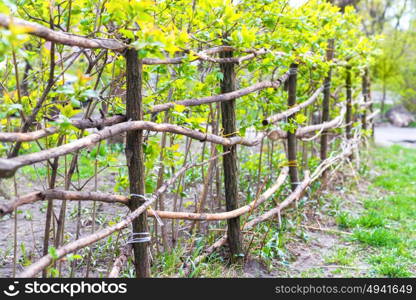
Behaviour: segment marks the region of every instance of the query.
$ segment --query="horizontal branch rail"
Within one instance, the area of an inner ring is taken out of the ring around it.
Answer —
[[[22,27],[29,34],[53,42],[69,46],[91,49],[103,49],[112,50],[120,53],[127,49],[130,45],[124,43],[116,39],[100,38],[90,38],[65,32],[57,31],[51,29],[40,24],[24,20],[16,17],[0,14],[0,26],[7,28],[14,26]],[[208,56],[214,54],[221,52],[231,51],[236,50],[232,47],[215,47],[215,48],[204,50],[198,53],[185,50],[186,53],[191,53],[197,57],[195,60],[201,60],[216,63],[234,63],[238,64],[269,52],[268,50],[264,49],[244,51],[242,52],[250,52],[250,54],[244,56],[231,58],[216,58]],[[153,58],[143,58],[143,64],[151,65],[168,64],[182,64],[186,59],[186,57],[178,57],[174,58],[167,58],[163,59]],[[275,55],[285,55],[285,53],[280,52],[276,52]]]
[[[265,125],[273,124],[290,116],[299,111],[312,104],[316,101],[323,90],[323,86],[322,86],[316,90],[309,99],[283,112],[273,115],[262,121],[262,124]]]
[[[239,90],[223,94],[192,99],[189,99],[176,102],[171,102],[154,106],[148,111],[145,114],[155,113],[165,111],[175,107],[175,105],[194,106],[219,102],[230,101],[234,99],[239,98],[254,92],[270,87],[277,88],[283,84],[287,79],[289,74],[287,72],[278,79],[274,81],[264,81]],[[18,133],[0,132],[0,141],[5,142],[10,142],[19,141],[24,142],[33,141],[58,132],[60,128],[56,127],[51,127],[28,133]],[[122,115],[118,115],[104,119],[91,119],[72,121],[72,125],[78,129],[95,128],[100,128],[112,125],[126,121],[126,117]],[[1,162],[0,164],[0,170],[1,168]]]
[[[12,26],[16,26],[24,28],[26,32],[34,36],[36,36],[52,42],[70,46],[77,46],[77,47],[94,49],[98,48],[103,49],[113,50],[117,52],[121,52],[127,48],[127,45],[121,42],[114,39],[88,38],[81,36],[76,35],[63,32],[55,31],[39,24],[32,22],[26,21],[16,17],[8,16],[4,14],[0,14],[0,26],[7,28],[9,28]]]
[[[23,205],[37,202],[38,201],[51,199],[58,200],[64,200],[77,201],[82,200],[97,201],[111,203],[119,203],[128,205],[129,199],[127,196],[115,195],[97,192],[87,192],[69,191],[52,189],[44,191],[35,192],[19,197],[15,201],[1,205],[0,206],[0,216],[11,213],[17,208]],[[163,219],[177,219],[203,221],[203,220],[210,221],[226,220],[240,216],[256,208],[273,195],[284,183],[287,177],[288,172],[288,168],[284,167],[274,185],[267,190],[257,199],[246,205],[231,211],[219,213],[193,213],[183,212],[157,211],[149,210],[148,215],[155,218],[157,216]]]
[[[27,142],[34,141],[39,139],[59,132],[59,127],[54,126],[27,133],[19,132],[0,132],[0,142]],[[111,126],[126,121],[126,118],[123,114],[114,116],[102,119],[90,119],[76,120],[72,120],[71,125],[79,129],[97,128],[100,129],[107,126]]]
[[[95,144],[101,141],[128,131],[137,130],[147,130],[159,132],[167,132],[184,135],[202,142],[206,141],[226,146],[230,146],[238,144],[246,146],[254,146],[260,143],[265,134],[261,134],[257,137],[253,139],[248,139],[238,136],[227,138],[208,133],[203,133],[199,131],[190,129],[176,125],[165,123],[157,123],[145,121],[128,121],[104,128],[103,130],[61,146],[29,154],[23,155],[9,159],[0,159],[0,178],[9,177],[13,175],[18,169],[24,166],[29,165],[68,154]]]
[[[298,128],[296,131],[296,137],[300,139],[306,137],[312,133],[317,131],[321,131],[340,127],[343,123],[343,117],[345,114],[345,109],[344,107],[339,116],[335,117],[333,120],[326,122],[307,126]],[[287,137],[287,132],[282,130],[283,129],[274,129],[267,134],[267,137],[272,140],[274,140],[283,139]]]
[[[217,47],[199,52],[192,52],[187,49],[186,53],[191,53],[197,57],[191,61],[201,60],[210,62],[215,63],[229,63],[240,64],[245,61],[250,60],[256,57],[271,52],[265,49],[256,50],[252,50],[250,54],[243,56],[239,57],[225,58],[219,58],[208,56],[210,55],[221,52],[233,51],[237,49],[233,48],[235,47],[226,46],[222,47]],[[176,57],[174,58],[166,58],[162,59],[154,58],[143,58],[143,64],[148,65],[174,64],[180,64],[184,62],[188,57]],[[273,54],[282,56],[286,54],[282,52],[276,52]]]
[[[228,101],[233,100],[252,93],[261,90],[268,88],[279,88],[287,80],[289,75],[289,70],[276,80],[272,81],[263,81],[242,89],[236,90],[232,92],[220,94],[220,95],[209,96],[200,98],[190,99],[156,105],[145,113],[156,113],[169,110],[175,107],[175,105],[191,106],[195,106],[212,103]]]
[[[297,130],[296,134],[298,138],[302,138],[307,136],[312,133],[317,131],[321,131],[340,127],[343,123],[343,117],[345,114],[345,110],[344,110],[340,113],[341,114],[330,121],[319,124],[302,127]]]
[[[53,189],[49,190],[34,192],[18,197],[14,201],[10,202],[0,205],[0,216],[11,213],[17,208],[23,205],[34,203],[38,201],[47,200],[69,200],[75,201],[86,200],[103,202],[112,203],[119,203],[123,204],[128,205],[129,199],[128,197],[118,195],[114,195],[106,193],[94,192],[72,191],[61,190]]]

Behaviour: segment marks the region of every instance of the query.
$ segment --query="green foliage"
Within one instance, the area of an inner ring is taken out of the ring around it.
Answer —
[[[349,228],[354,227],[356,223],[355,222],[353,218],[351,217],[350,213],[346,212],[340,212],[336,217],[336,222],[339,227],[344,228]]]
[[[376,265],[376,272],[381,275],[392,278],[396,278],[411,277],[412,274],[409,271],[406,263],[400,262],[397,257],[390,254],[385,255],[381,254],[382,255],[376,255],[370,258],[370,262]]]
[[[53,246],[49,246],[48,250],[49,256],[50,254],[53,259],[54,260],[58,259],[57,249]]]
[[[415,58],[416,37],[415,32],[416,21],[414,17],[415,1],[395,1],[393,6],[389,1],[383,0],[366,0],[361,2],[363,6],[360,13],[363,17],[366,29],[368,34],[375,35],[378,51],[377,58],[373,65],[373,73],[375,78],[376,88],[384,93],[390,91],[399,96],[399,100],[411,111],[416,112],[416,90],[413,83],[415,79],[415,66],[412,62]]]
[[[401,240],[392,232],[388,230],[381,228],[377,228],[373,230],[361,230],[357,229],[354,233],[354,237],[361,242],[373,246],[381,246],[392,247],[397,245]]]
[[[343,265],[348,266],[353,264],[355,257],[348,249],[349,248],[341,247],[336,249],[336,252],[329,256],[325,258],[325,262],[329,264]]]
[[[365,64],[369,53],[373,51],[371,42],[359,31],[360,17],[349,7],[342,15],[337,8],[321,0],[308,1],[305,5],[295,8],[280,1],[257,1],[247,0],[236,3],[231,1],[198,1],[196,8],[192,10],[192,1],[134,1],[122,0],[98,1],[84,0],[76,3],[60,11],[62,26],[69,26],[69,31],[76,34],[89,35],[99,26],[100,28],[98,36],[119,38],[123,36],[132,41],[132,45],[138,49],[142,57],[162,58],[166,56],[180,55],[179,51],[190,50],[187,61],[178,66],[174,66],[176,77],[163,66],[145,66],[145,78],[152,74],[158,74],[158,87],[154,90],[150,90],[145,100],[146,104],[150,104],[158,99],[166,99],[170,89],[173,88],[173,99],[200,97],[216,91],[222,74],[216,66],[201,79],[197,66],[191,62],[195,57],[192,50],[197,49],[200,41],[208,41],[211,46],[219,45],[225,42],[237,49],[235,56],[244,55],[243,50],[264,48],[270,51],[263,59],[249,62],[246,70],[241,70],[241,86],[247,85],[260,78],[273,73],[276,68],[283,70],[289,63],[295,60],[306,63],[300,67],[305,71],[312,68],[314,79],[319,78],[328,71],[328,64],[324,60],[328,38],[336,38],[336,54],[338,61],[349,59],[350,63],[356,66]],[[80,72],[86,66],[85,62],[79,60],[58,83],[56,88],[48,95],[48,102],[68,101],[64,107],[55,106],[66,118],[70,107],[79,108],[80,104],[93,99],[99,99],[103,96],[94,86],[93,76]],[[244,101],[253,100],[252,96],[243,97],[242,101],[248,104],[244,110],[250,114],[243,121],[242,127],[253,125],[257,119],[252,113],[259,110],[267,111],[273,107],[278,107],[282,99],[271,89],[260,94],[269,101]],[[50,12],[48,1],[36,0],[15,5],[9,2],[10,10],[4,6],[3,11],[14,12],[18,17],[27,18],[26,11],[31,10],[36,18],[48,20]],[[40,52],[27,50],[25,57],[33,68],[48,62],[49,49],[42,48]],[[102,75],[102,80],[107,81],[114,75],[120,74],[124,64],[121,58],[117,57],[106,66]],[[17,49],[34,42],[27,36],[24,28],[12,28],[11,34],[25,38],[16,44]],[[201,110],[198,115],[186,116],[185,122],[197,129],[206,117]],[[117,98],[112,98],[110,106],[114,113],[119,113],[123,105]],[[30,88],[29,99],[39,98],[41,91],[35,88]],[[12,88],[4,94],[15,102],[16,90]],[[22,109],[29,111],[33,108],[34,102],[29,100]],[[2,30],[4,43],[10,42],[6,30]],[[299,115],[296,124],[302,124],[307,119]],[[302,83],[299,95],[301,101],[305,90]],[[49,115],[47,110],[41,112],[40,118],[44,114]],[[286,55],[274,55],[278,52],[286,52]],[[185,109],[175,109],[181,115]],[[13,81],[9,81],[10,88],[14,85]],[[6,57],[11,54],[5,50]],[[10,60],[6,60],[6,64],[11,64]],[[310,80],[305,78],[305,83]]]
[[[243,88],[264,80],[275,80],[286,71],[293,62],[299,63],[298,102],[303,102],[319,86],[332,65],[326,58],[329,39],[334,39],[336,63],[342,65],[348,61],[356,75],[373,62],[374,42],[360,31],[360,18],[351,6],[344,11],[324,0],[312,0],[299,7],[293,7],[285,1],[255,0],[234,1],[228,0],[173,1],[159,0],[134,1],[126,0],[89,0],[52,2],[44,0],[9,0],[0,2],[0,12],[44,25],[52,20],[54,29],[92,38],[110,38],[125,42],[138,51],[139,58],[165,58],[183,57],[183,63],[175,65],[143,65],[143,103],[145,112],[153,105],[220,94],[220,83],[224,78],[218,64],[202,61],[196,62],[199,50],[226,44],[234,48],[233,55],[237,57],[245,56],[253,50],[266,49],[268,53],[258,58],[237,65],[237,87]],[[126,114],[125,101],[126,88],[125,77],[126,60],[120,53],[95,49],[82,51],[58,44],[51,44],[29,34],[30,28],[12,25],[8,29],[0,28],[0,72],[1,82],[0,105],[0,131],[18,131],[28,116],[41,104],[39,112],[35,117],[35,124],[40,127],[58,126],[59,133],[38,140],[37,143],[22,143],[21,154],[31,153],[56,147],[63,135],[67,144],[91,133],[72,126],[73,119],[97,116],[100,108],[109,115]],[[121,147],[103,143],[78,153],[78,164],[71,183],[85,184],[96,175],[95,161],[99,170],[108,168],[115,176],[113,188],[120,193],[128,193],[129,182],[124,160],[119,157]],[[184,164],[183,139],[167,133],[167,146],[162,149],[159,136],[146,132],[144,141],[146,193],[155,192],[159,167],[163,165],[168,178]],[[260,121],[276,112],[287,109],[287,90],[270,88],[239,98],[237,110],[237,133],[244,137],[251,128],[265,130]],[[241,159],[242,188],[247,192],[246,202],[252,200],[258,191],[253,179],[257,179],[260,164],[266,177],[273,178],[277,170],[287,162],[283,151],[275,151],[269,156],[246,152]],[[207,124],[218,117],[213,114],[216,105],[191,107],[176,105],[168,115],[168,122],[204,132],[212,130]],[[266,234],[265,243],[256,254],[269,261],[277,257],[287,260],[287,255],[284,251],[285,237],[280,231],[272,230]],[[177,249],[160,258],[162,265],[154,267],[171,275],[181,263],[182,250]],[[177,186],[179,196],[186,197],[185,187],[203,181],[201,169],[195,168],[185,173],[183,184]],[[21,173],[32,178],[50,178],[50,165],[26,166]],[[190,276],[199,276],[204,270],[221,276],[220,258],[213,257],[210,264],[197,266]],[[292,132],[309,121],[307,114],[299,113],[291,122],[282,122],[281,128]],[[375,214],[355,220],[354,225],[371,228],[384,225]],[[95,251],[92,264],[113,248],[109,239],[106,244]],[[70,154],[59,161],[58,175],[68,172]],[[165,122],[165,114],[144,115],[145,121]],[[337,72],[334,76],[334,86],[344,81],[344,75]],[[55,247],[49,247],[49,253],[55,261],[58,256]],[[308,162],[313,169],[319,162],[319,158],[313,157]],[[10,146],[0,144],[0,154],[6,154]],[[204,153],[192,156],[196,159],[206,159],[208,151]],[[66,257],[68,261],[82,260],[76,255]],[[54,83],[48,93],[46,82],[52,79]],[[58,270],[50,268],[51,277],[58,276]],[[105,224],[106,220],[97,216],[97,223]],[[54,75],[48,79],[49,73],[54,67]],[[202,250],[199,244],[194,252]],[[334,116],[340,111],[332,110]],[[39,129],[32,125],[30,130]],[[269,168],[264,167],[266,160]]]
[[[352,228],[357,226],[367,228],[382,227],[385,223],[382,215],[380,215],[377,211],[371,210],[357,218],[352,217],[349,212],[342,212],[336,216],[336,221],[338,226],[342,228]]]

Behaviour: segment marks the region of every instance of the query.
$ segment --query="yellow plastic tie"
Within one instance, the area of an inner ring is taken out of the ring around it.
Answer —
[[[284,166],[295,167],[299,166],[298,165],[297,160],[292,160],[294,161],[290,161],[283,163]]]
[[[240,136],[239,135],[239,131],[238,131],[231,133],[225,134],[223,133],[224,131],[223,127],[220,132],[220,135],[223,137],[228,137],[234,135]]]

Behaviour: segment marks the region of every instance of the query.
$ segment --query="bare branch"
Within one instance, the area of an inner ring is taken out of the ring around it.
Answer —
[[[266,134],[261,134],[257,137],[253,139],[248,139],[237,136],[226,138],[216,135],[208,133],[204,133],[176,125],[164,123],[157,123],[145,121],[129,121],[107,127],[98,132],[64,145],[49,149],[8,159],[0,159],[0,178],[12,176],[16,170],[24,166],[33,164],[39,162],[71,153],[95,144],[103,140],[113,136],[119,135],[125,132],[135,130],[146,130],[158,132],[167,132],[184,135],[202,142],[206,141],[226,146],[230,146],[238,144],[251,147],[257,145]]]
[[[278,79],[274,81],[263,81],[245,88],[222,94],[200,98],[184,100],[176,102],[171,102],[153,106],[151,110],[145,113],[155,113],[165,111],[175,107],[175,105],[194,106],[211,103],[229,101],[249,94],[267,88],[277,88],[281,86],[287,79],[289,75],[289,71],[284,74]]]
[[[59,128],[54,126],[31,132],[26,133],[22,132],[0,132],[0,142],[27,142],[36,140],[59,132]],[[100,129],[100,128],[117,124],[126,121],[126,117],[123,115],[118,115],[103,119],[91,119],[73,120],[72,123],[73,126],[79,129],[96,128]]]
[[[35,36],[42,38],[49,41],[59,43],[64,45],[81,47],[82,48],[89,48],[93,49],[97,48],[113,50],[117,52],[121,52],[127,48],[127,45],[118,41],[113,39],[88,38],[81,36],[52,30],[44,26],[38,24],[2,14],[0,14],[0,26],[8,28],[11,26],[17,26],[25,28],[28,33]]]
[[[296,131],[296,137],[298,138],[302,138],[306,137],[311,133],[318,131],[322,132],[324,130],[330,129],[337,128],[341,126],[343,122],[343,118],[345,114],[345,107],[341,112],[339,116],[330,121],[318,124],[302,127],[298,128]],[[267,136],[269,139],[274,140],[283,139],[287,137],[287,132],[282,130],[283,129],[277,129],[270,131]]]
[[[113,265],[112,269],[109,274],[109,278],[115,278],[119,277],[119,274],[122,268],[126,263],[128,259],[128,258],[131,254],[132,250],[132,246],[131,244],[127,244],[122,248],[120,256],[116,258],[116,259]]]
[[[323,86],[321,86],[321,87],[317,89],[309,99],[303,102],[298,105],[291,108],[285,111],[269,117],[266,119],[262,121],[263,125],[273,124],[292,115],[297,112],[298,112],[304,108],[315,102],[318,98],[318,97],[323,90]]]

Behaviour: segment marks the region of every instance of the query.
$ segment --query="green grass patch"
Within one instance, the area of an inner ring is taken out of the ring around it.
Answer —
[[[389,277],[404,277],[415,276],[416,254],[416,150],[404,148],[399,146],[371,149],[372,166],[375,173],[370,179],[372,183],[367,191],[369,195],[363,201],[363,210],[358,217],[353,218],[347,211],[337,215],[337,224],[343,228],[353,228],[353,239],[365,245],[368,252],[373,254],[367,261],[373,268],[372,272],[378,276]]]
[[[385,222],[382,215],[376,211],[372,210],[367,212],[359,217],[355,218],[351,216],[350,212],[343,212],[339,213],[336,217],[336,222],[339,227],[347,229],[349,228],[353,228],[357,226],[367,228],[371,228],[380,227],[384,226]]]
[[[399,244],[400,239],[395,233],[390,231],[383,228],[378,228],[371,230],[366,230],[358,229],[354,231],[353,237],[359,241],[363,243],[367,244],[371,246],[384,247],[393,247]]]
[[[393,278],[409,277],[412,275],[408,267],[408,261],[404,260],[396,253],[381,253],[383,254],[376,255],[370,258],[370,262],[375,265],[375,269],[376,273],[382,276]]]
[[[352,265],[355,259],[355,255],[353,255],[349,249],[344,247],[339,247],[341,248],[337,248],[335,252],[331,255],[330,255],[325,258],[325,262],[328,264],[332,264],[349,266]]]
[[[369,212],[361,216],[357,219],[356,220],[356,224],[362,227],[369,228],[380,227],[384,226],[385,222],[383,217],[379,212],[373,211],[369,211]]]

